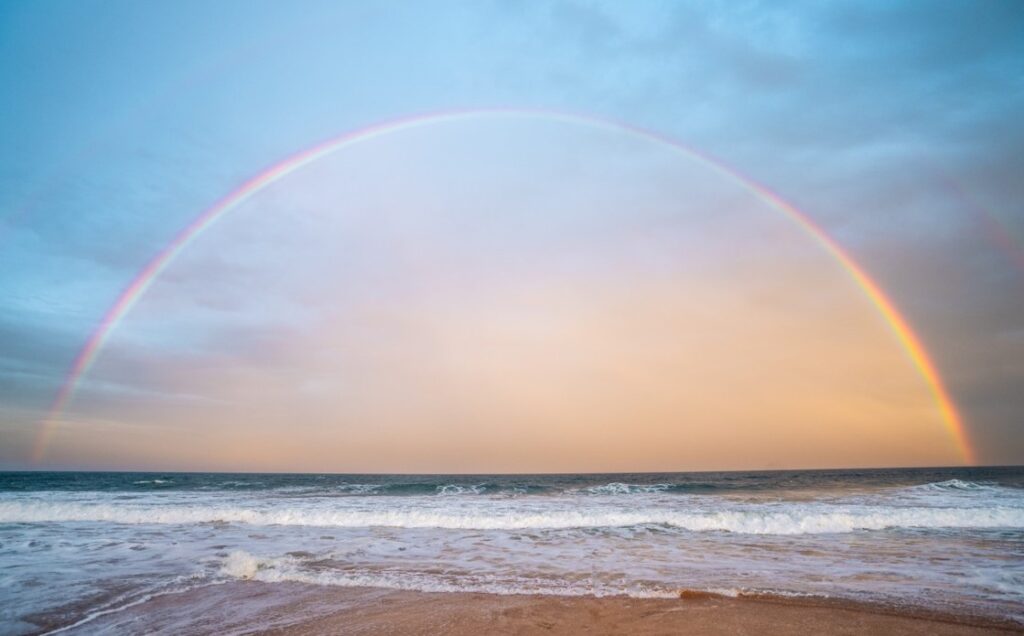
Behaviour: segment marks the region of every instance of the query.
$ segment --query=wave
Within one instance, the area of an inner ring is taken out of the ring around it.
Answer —
[[[468,485],[450,484],[435,487],[437,495],[447,495],[482,494],[488,490],[487,484]]]
[[[274,488],[272,492],[288,495],[330,496],[337,495],[361,496],[376,495],[477,495],[486,493],[507,492],[522,494],[539,491],[544,487],[528,485],[505,487],[489,483],[467,484],[418,482],[384,484],[378,483],[345,483],[321,486],[317,485],[299,486],[285,486]]]
[[[367,587],[426,592],[465,592],[509,595],[597,596],[626,596],[634,598],[676,598],[686,600],[698,600],[710,598],[757,598],[761,599],[826,598],[819,594],[796,591],[739,587],[675,587],[668,585],[582,581],[572,582],[557,578],[523,577],[510,578],[490,575],[425,573],[412,571],[349,569],[340,570],[317,568],[292,557],[261,558],[243,550],[235,550],[223,559],[219,573],[231,579],[252,580],[268,583],[294,582],[318,585],[344,587]]]
[[[929,483],[898,489],[894,493],[908,495],[913,498],[919,498],[923,501],[949,502],[958,501],[987,501],[996,504],[1000,502],[1011,503],[1024,502],[1024,488],[1003,485],[995,482],[977,482],[951,479],[943,481]]]
[[[630,484],[618,482],[611,483],[585,488],[581,491],[593,495],[614,495],[637,494],[643,494],[663,492],[674,489],[674,485],[665,483],[655,484]]]
[[[944,480],[946,481],[928,483],[916,488],[943,492],[954,491],[965,491],[969,492],[984,491],[1019,491],[1020,489],[1007,488],[994,482],[977,482],[965,481],[958,479]]]
[[[774,492],[784,497],[792,493],[802,493],[798,498],[815,497],[840,498],[856,495],[929,497],[947,495],[958,499],[993,495],[1001,498],[1024,497],[1024,484],[1019,476],[993,475],[991,481],[981,478],[969,480],[962,476],[927,483],[907,481],[905,476],[897,475],[891,480],[869,479],[870,475],[823,475],[809,473],[692,475],[578,475],[466,476],[446,475],[420,476],[376,475],[233,475],[180,473],[172,476],[161,474],[75,474],[73,479],[66,476],[45,474],[30,478],[0,474],[0,491],[47,492],[149,492],[158,491],[218,493],[265,492],[274,497],[353,497],[458,495],[515,498],[528,495],[626,497],[657,497],[746,494],[751,497]],[[941,505],[940,496],[933,501]]]
[[[360,483],[345,483],[328,486],[292,486],[275,488],[274,492],[286,494],[305,495],[319,495],[328,496],[340,494],[345,495],[365,496],[370,495],[429,495],[433,494],[446,496],[457,495],[475,495],[504,490],[496,485],[484,483],[478,484],[399,483],[395,484]],[[524,489],[517,490],[511,488],[510,492],[528,492]]]
[[[343,495],[381,495],[387,486],[381,483],[339,483],[328,486],[306,485],[285,485],[277,487],[271,491],[276,494],[288,496],[320,496]]]
[[[260,489],[264,486],[263,482],[257,481],[227,480],[229,481],[218,482],[216,485],[207,486],[204,488],[215,488],[238,489]]]
[[[104,616],[119,613],[140,605],[147,603],[157,597],[183,593],[212,583],[196,582],[198,577],[178,577],[174,578],[168,583],[148,587],[136,592],[132,595],[124,595],[94,609],[81,618],[72,623],[46,631],[42,636],[49,636],[70,631]]]
[[[786,490],[786,483],[758,484],[753,484],[746,482],[730,483],[722,481],[718,482],[708,481],[688,481],[683,482],[643,483],[635,483],[615,482],[574,489],[567,489],[562,492],[572,494],[601,495],[635,495],[663,493],[676,494],[690,494],[694,495],[705,494],[730,494],[746,492],[755,493],[773,490]],[[805,486],[804,489],[814,490],[813,486]]]
[[[499,495],[550,494],[612,496],[663,494],[698,494],[752,490],[759,490],[746,484],[730,484],[690,481],[679,483],[637,483],[613,482],[582,487],[524,482],[520,483],[454,483],[425,481],[420,482],[364,483],[347,483],[316,485],[279,486],[269,489],[278,493],[296,495],[394,496],[411,495]],[[956,479],[897,489],[916,494],[940,493],[967,494],[1000,493],[1010,495],[1021,495],[1023,489],[1005,486],[992,482],[974,482]],[[225,482],[223,486],[242,487],[263,490],[251,483],[237,482]],[[163,480],[134,482],[138,484],[164,484]]]
[[[297,560],[290,558],[261,558],[241,550],[230,553],[224,560],[220,572],[227,577],[269,583],[295,582],[318,585],[342,587],[366,587],[425,592],[468,592],[507,595],[608,596],[628,596],[636,598],[681,598],[680,590],[639,585],[617,586],[586,583],[572,583],[558,579],[525,578],[505,579],[472,574],[452,575],[427,574],[415,572],[398,572],[391,570],[338,570],[310,569]]]
[[[235,506],[172,504],[161,505],[23,501],[0,502],[0,523],[99,522],[121,524],[173,524],[232,523],[265,526],[273,525],[354,528],[377,527],[488,530],[571,529],[658,526],[696,532],[718,531],[746,534],[792,535],[837,533],[898,528],[1024,528],[1024,507],[963,508],[813,505],[763,506],[717,511],[667,510],[663,508],[642,508],[630,510],[483,506],[455,508],[412,506],[376,509],[328,507],[278,507],[257,509]]]

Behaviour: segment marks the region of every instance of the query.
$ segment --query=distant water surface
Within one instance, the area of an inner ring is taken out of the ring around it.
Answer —
[[[330,586],[368,586],[427,591],[478,591],[505,594],[676,596],[683,589],[734,594],[752,592],[851,600],[1024,623],[1024,468],[934,469],[633,474],[451,476],[179,473],[0,473],[0,634],[29,634],[64,628],[66,633],[87,632],[91,620],[162,595],[238,579]]]

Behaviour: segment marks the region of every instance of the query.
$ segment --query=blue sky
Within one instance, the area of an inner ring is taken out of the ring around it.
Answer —
[[[398,116],[457,108],[492,107],[548,108],[590,113],[650,128],[706,151],[788,198],[826,228],[892,296],[932,353],[987,463],[1023,463],[1024,279],[1020,257],[1024,235],[1024,124],[1024,10],[1015,2],[658,3],[512,2],[338,3],[170,2],[0,2],[0,73],[7,97],[0,102],[0,410],[0,463],[21,467],[33,432],[77,351],[103,313],[143,265],[203,208],[267,165],[332,135]]]

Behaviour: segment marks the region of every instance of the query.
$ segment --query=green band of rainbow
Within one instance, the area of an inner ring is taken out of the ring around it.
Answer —
[[[710,156],[654,131],[596,116],[537,109],[496,108],[437,112],[393,120],[345,133],[290,156],[256,175],[213,204],[176,235],[134,278],[103,317],[72,363],[67,376],[37,434],[32,455],[34,462],[42,459],[62,413],[81,379],[95,360],[107,338],[158,276],[191,242],[225,215],[274,182],[329,154],[378,137],[417,127],[457,120],[491,117],[534,117],[620,132],[625,132],[660,143],[733,179],[796,223],[838,262],[879,311],[934,396],[946,428],[966,463],[974,463],[974,454],[958,412],[925,348],[893,303],[874,280],[820,227],[805,214],[762,185]]]

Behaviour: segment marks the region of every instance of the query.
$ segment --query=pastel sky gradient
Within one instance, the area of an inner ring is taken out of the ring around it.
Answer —
[[[388,134],[318,160],[261,191],[201,235],[168,266],[113,332],[61,414],[44,457],[30,458],[38,431],[78,351],[135,275],[202,211],[269,165],[335,135],[419,112],[501,107],[586,113],[644,127],[699,148],[784,196],[826,230],[890,296],[927,349],[961,413],[980,463],[1024,463],[1024,183],[1024,44],[1024,12],[1014,3],[579,3],[253,3],[0,3],[0,75],[13,98],[0,103],[0,467],[428,472],[558,472],[957,464],[963,459],[946,431],[933,396],[880,314],[820,243],[737,181],[648,138],[537,116],[455,120]]]

